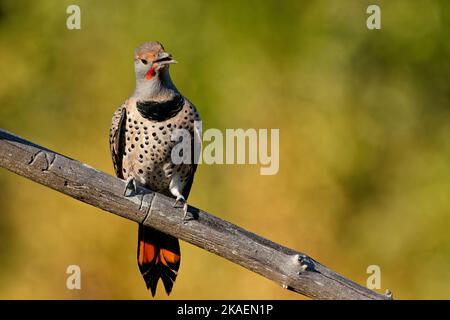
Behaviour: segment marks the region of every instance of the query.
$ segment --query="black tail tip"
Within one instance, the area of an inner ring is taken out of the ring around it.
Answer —
[[[156,294],[156,291],[158,283],[160,277],[159,273],[155,273],[149,272],[147,274],[143,275],[146,285],[147,289],[151,291],[152,297],[154,298]]]
[[[144,279],[146,283],[147,288],[151,293],[153,298],[155,297],[158,284],[160,278],[162,280],[166,294],[169,295],[171,294],[176,276],[173,272],[167,273],[162,272],[158,274],[152,274],[144,276]]]

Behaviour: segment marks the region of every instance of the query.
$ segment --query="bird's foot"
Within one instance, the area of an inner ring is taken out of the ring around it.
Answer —
[[[174,203],[173,207],[177,207],[180,203],[181,205],[182,203],[183,213],[184,211],[183,220],[186,220],[188,206],[186,201],[184,197],[180,195],[179,197],[178,195]]]
[[[136,180],[132,177],[131,176],[127,178],[124,192],[124,196],[126,197],[130,197],[136,194],[137,192],[137,187]]]

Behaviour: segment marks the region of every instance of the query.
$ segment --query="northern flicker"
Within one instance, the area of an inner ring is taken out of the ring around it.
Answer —
[[[196,121],[201,121],[194,106],[177,90],[170,77],[169,66],[176,62],[159,42],[146,42],[135,50],[134,61],[136,80],[135,92],[114,112],[110,132],[110,146],[114,167],[117,177],[127,180],[127,188],[132,189],[139,185],[174,198],[174,204],[182,203],[186,214],[187,207],[186,203],[192,184],[196,168],[195,161],[174,164],[171,157],[172,149],[177,142],[171,138],[175,130],[183,129],[189,132],[193,142],[200,134]],[[163,282],[166,293],[170,294],[179,269],[181,256],[178,239],[149,227],[139,225],[138,234],[138,248],[137,255],[139,268],[147,287],[154,297],[159,279]]]

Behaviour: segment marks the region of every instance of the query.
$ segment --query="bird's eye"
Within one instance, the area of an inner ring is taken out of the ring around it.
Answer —
[[[141,59],[141,62],[145,65],[149,64],[148,63],[148,61],[144,59]]]

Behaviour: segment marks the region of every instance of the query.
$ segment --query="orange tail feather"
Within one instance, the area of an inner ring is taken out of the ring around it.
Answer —
[[[181,257],[179,243],[178,239],[166,234],[152,228],[139,225],[138,240],[138,263],[140,271],[145,281],[147,288],[151,290],[153,298],[160,278],[164,285],[166,293],[169,295],[175,282],[180,264]]]

